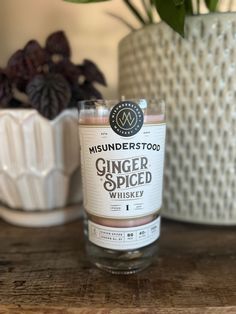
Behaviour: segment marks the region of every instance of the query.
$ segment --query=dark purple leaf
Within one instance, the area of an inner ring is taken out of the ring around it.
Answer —
[[[37,41],[31,40],[26,45],[23,50],[19,50],[14,53],[10,58],[8,62],[7,69],[7,73],[10,79],[16,82],[20,78],[21,81],[27,81],[34,76],[42,71],[42,67],[47,61],[47,55],[43,48],[39,45]],[[17,82],[16,86],[19,83]]]
[[[86,95],[85,94],[80,86],[81,85],[76,84],[75,85],[71,87],[71,94],[72,92],[71,100],[69,106],[70,107],[77,107],[78,103],[78,101],[86,99]]]
[[[24,104],[20,101],[14,98],[12,98],[9,103],[8,106],[8,108],[12,108],[10,109],[17,108],[24,108],[25,106],[25,104]]]
[[[87,99],[102,99],[102,94],[95,88],[91,82],[87,81],[86,81],[81,85],[80,86],[84,94],[86,100]]]
[[[92,82],[96,82],[100,84],[105,86],[107,85],[106,82],[105,78],[103,74],[99,69],[96,64],[89,60],[85,59],[82,65],[79,65],[78,67],[86,79],[86,81]]]
[[[68,107],[69,102],[71,98],[71,91],[69,85],[62,75],[58,74],[46,74],[44,75],[38,75],[28,84],[27,89],[27,93],[31,102],[32,106],[36,109],[45,117],[49,119],[53,119],[64,109]]]
[[[76,85],[71,88],[72,94],[72,98],[76,100],[77,101],[85,99],[85,95],[86,96],[81,86],[77,84],[78,85]]]
[[[57,73],[61,74],[67,79],[69,83],[73,85],[77,83],[78,83],[78,78],[80,73],[78,67],[73,64],[72,62],[67,59],[65,59],[57,63],[51,63],[49,70],[52,73]]]
[[[60,55],[64,57],[65,58],[70,58],[71,54],[71,51],[69,43],[67,38],[64,32],[63,31],[59,31],[52,34],[47,38],[46,43],[46,48],[47,52],[51,55]]]
[[[7,75],[8,75],[10,79],[15,79],[16,77],[20,77],[23,79],[28,79],[27,70],[24,64],[24,54],[23,50],[17,50],[10,58],[8,61],[7,68],[6,67]]]
[[[24,93],[26,92],[26,88],[28,84],[28,80],[26,80],[20,77],[16,77],[14,80],[14,86],[20,91]]]
[[[1,69],[0,72],[0,107],[6,107],[11,99],[12,99],[12,92],[11,85],[7,76]]]
[[[36,73],[41,71],[40,67],[41,67],[45,64],[46,64],[48,57],[46,51],[41,47],[37,41],[33,40],[30,40],[26,45],[23,51],[24,53],[24,59],[25,65],[28,70],[28,73],[29,77],[33,77]]]

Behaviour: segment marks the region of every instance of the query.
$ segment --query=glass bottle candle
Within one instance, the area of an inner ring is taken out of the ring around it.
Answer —
[[[85,214],[85,221],[86,249],[90,261],[100,268],[116,274],[130,274],[146,268],[152,261],[157,251],[160,232],[160,211],[162,203],[163,177],[166,124],[165,119],[164,105],[163,101],[148,101],[144,99],[118,101],[112,100],[81,101],[79,105],[80,109],[79,124],[83,189]]]

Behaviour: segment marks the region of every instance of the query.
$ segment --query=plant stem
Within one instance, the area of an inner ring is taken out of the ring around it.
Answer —
[[[197,0],[197,13],[199,16],[200,12],[200,0]]]
[[[192,0],[186,0],[185,2],[185,6],[186,14],[189,15],[193,15],[194,14],[193,9],[193,7]]]
[[[124,2],[133,13],[136,17],[141,23],[142,25],[146,25],[147,23],[140,13],[137,9],[130,1],[131,0],[123,0]]]
[[[108,15],[118,20],[126,26],[132,31],[136,30],[135,29],[132,25],[123,18],[117,15],[112,13],[113,12],[107,12]]]
[[[152,8],[151,4],[149,0],[142,0],[142,5],[143,3],[144,10],[146,13],[149,20],[149,23],[152,24],[153,22]]]

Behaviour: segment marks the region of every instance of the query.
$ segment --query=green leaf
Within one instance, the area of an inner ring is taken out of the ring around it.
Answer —
[[[109,0],[63,0],[66,2],[81,3],[81,4],[84,3],[94,3],[98,2],[111,1]]]
[[[142,25],[146,25],[147,24],[145,20],[141,14],[140,13],[136,6],[133,4],[132,4],[130,0],[123,0],[123,1],[125,4],[134,15],[141,23]]]
[[[146,14],[148,18],[150,24],[154,23],[153,22],[152,6],[151,2],[148,0],[142,0],[143,7]]]
[[[158,13],[161,19],[164,21],[172,28],[182,36],[184,36],[184,31],[185,13],[185,9],[184,2],[179,1],[175,0],[164,0],[166,1],[160,0],[154,0],[154,3],[156,7]],[[175,4],[178,3],[178,5]]]
[[[215,12],[217,10],[217,6],[219,2],[219,0],[205,0],[205,3],[210,12]]]

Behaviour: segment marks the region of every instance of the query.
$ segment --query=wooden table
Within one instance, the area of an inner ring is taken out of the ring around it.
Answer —
[[[139,313],[166,313],[215,313],[236,313],[236,228],[223,228],[203,227],[167,221],[163,221],[159,255],[153,265],[145,271],[132,276],[115,276],[102,272],[90,265],[84,254],[82,225],[81,221],[58,227],[43,229],[27,229],[15,227],[0,221],[0,313],[74,313],[120,313],[124,314]]]

